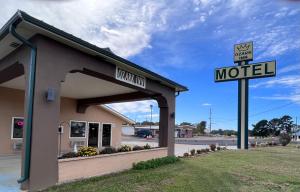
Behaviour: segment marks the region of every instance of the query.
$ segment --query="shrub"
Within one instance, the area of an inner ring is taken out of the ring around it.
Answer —
[[[210,151],[209,148],[206,148],[205,151],[207,153]]]
[[[218,145],[217,150],[220,151],[221,149],[220,145],[219,147]]]
[[[115,153],[118,151],[113,147],[107,147],[103,149],[100,153],[101,154],[110,154]]]
[[[252,148],[255,148],[256,146],[256,144],[254,143],[252,143],[250,144]]]
[[[182,155],[185,157],[189,157],[189,152],[188,154],[187,152]]]
[[[97,149],[93,147],[89,147],[83,146],[85,147],[80,147],[78,153],[78,155],[83,157],[86,156],[93,156],[97,155]]]
[[[211,144],[210,146],[210,150],[213,151],[217,150],[216,149],[216,145],[215,144]]]
[[[200,149],[201,153],[206,153],[206,149],[201,149],[201,151]]]
[[[60,157],[58,158],[60,159],[71,158],[78,157],[78,154],[74,152],[70,152],[65,154],[64,154]]]
[[[202,152],[201,148],[200,150],[199,148],[196,152],[198,153],[196,154],[201,154]]]
[[[289,144],[291,140],[291,136],[290,138],[289,134],[285,133],[281,133],[279,136],[279,141],[283,147],[284,146],[285,146]]]
[[[151,146],[147,143],[144,147],[144,149],[151,149]]]
[[[225,147],[223,147],[222,150],[227,150],[227,148]]]
[[[180,158],[173,156],[169,156],[171,157],[166,157],[153,159],[146,161],[142,161],[136,164],[133,164],[133,169],[137,170],[141,170],[150,169],[156,168],[163,165],[172,164],[180,160],[178,159]]]
[[[140,150],[144,150],[144,147],[140,146],[136,146],[138,145],[135,146],[131,149],[134,151]]]
[[[194,156],[196,151],[194,150],[196,149],[192,149],[190,152],[192,157],[193,156]]]
[[[127,152],[132,150],[130,146],[126,145],[122,145],[118,150],[118,152]]]

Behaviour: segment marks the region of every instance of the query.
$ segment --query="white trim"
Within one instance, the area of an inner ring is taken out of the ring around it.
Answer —
[[[112,146],[112,133],[113,123],[106,123],[102,122],[102,126],[101,139],[101,147],[107,147],[102,145],[104,144],[102,143],[103,139],[103,125],[111,125],[110,129],[111,129],[110,137],[111,135],[110,141],[110,145],[108,146]]]
[[[85,139],[86,141],[87,135],[87,121],[72,120],[68,121],[70,122],[69,137],[70,140],[75,139]],[[84,122],[85,124],[85,137],[71,137],[72,122]]]
[[[101,123],[99,122],[87,122],[88,131],[86,132],[88,132],[87,135],[87,145],[88,147],[89,139],[89,127],[90,129],[89,124],[98,124],[98,135],[97,148],[99,148],[99,141],[100,129]]]
[[[15,138],[14,139],[13,134],[14,126],[13,128],[14,124],[14,119],[20,118],[18,119],[23,119],[23,123],[24,121],[24,117],[12,117],[11,122],[11,140],[23,140],[23,138]],[[24,130],[24,125],[23,128]]]

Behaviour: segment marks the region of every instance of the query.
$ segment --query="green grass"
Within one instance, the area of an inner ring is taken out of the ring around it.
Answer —
[[[62,185],[51,188],[47,190],[52,192],[57,191],[67,191],[79,192],[89,191],[114,192],[118,191],[123,192],[142,192],[153,191],[157,192],[161,191],[178,192],[198,192],[205,191],[210,192],[217,191],[224,192],[228,191],[241,192],[249,191],[254,192],[281,191],[286,192],[291,191],[300,192],[300,150],[293,146],[286,147],[277,147],[259,148],[254,150],[244,151],[221,151],[198,157],[185,159],[177,163],[160,167],[155,169],[145,170],[132,170],[117,174],[89,179],[77,182]]]

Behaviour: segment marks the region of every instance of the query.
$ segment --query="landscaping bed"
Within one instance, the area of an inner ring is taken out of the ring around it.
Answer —
[[[184,191],[198,192],[205,191],[220,191],[224,192],[229,191],[249,191],[253,192],[270,191],[283,191],[281,192],[291,191],[300,192],[300,149],[292,145],[284,147],[281,146],[256,148],[248,151],[244,150],[229,150],[217,152],[212,152],[205,155],[193,158],[183,158],[178,163],[162,166],[156,169],[138,170],[131,170],[112,175],[98,177],[76,182],[53,187],[45,191],[67,192],[68,191],[81,192],[90,191],[113,192],[152,191],[181,192]]]

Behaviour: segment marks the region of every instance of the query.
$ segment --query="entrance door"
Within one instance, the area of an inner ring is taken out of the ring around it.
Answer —
[[[102,135],[102,146],[104,147],[111,146],[111,124],[103,124]]]
[[[94,147],[98,147],[98,143],[99,127],[99,123],[89,123],[89,133],[88,142],[88,146]]]

